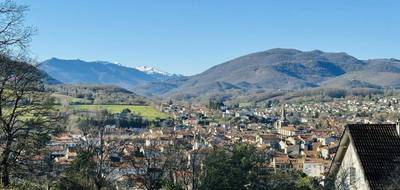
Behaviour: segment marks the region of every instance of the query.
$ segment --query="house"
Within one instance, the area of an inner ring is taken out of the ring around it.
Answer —
[[[305,158],[303,157],[296,157],[298,158],[294,158],[290,160],[291,164],[293,168],[294,169],[298,171],[302,171],[304,167]]]
[[[303,172],[308,175],[306,176],[317,177],[322,177],[324,172],[324,164],[323,160],[319,159],[311,158],[307,158],[304,163],[303,168]]]
[[[331,154],[332,156],[335,152],[336,154],[337,146],[338,145],[332,144],[330,145],[326,145],[321,147],[320,150],[321,153],[321,157],[325,159],[331,159]]]
[[[279,129],[278,130],[278,134],[285,136],[294,136],[298,134],[298,133],[297,129],[293,126],[289,126],[287,127],[282,127]]]
[[[286,142],[282,140],[279,142],[279,146],[280,150],[288,151],[287,150],[288,146]]]
[[[352,124],[347,126],[341,138],[338,149],[330,168],[329,173],[331,176],[335,177],[335,186],[341,189],[361,189],[365,190],[386,189],[385,187],[389,182],[391,178],[391,175],[400,163],[400,146],[399,125],[391,124]]]
[[[322,145],[330,145],[330,144],[335,142],[337,138],[335,137],[337,136],[330,136],[326,137],[321,137],[317,139],[318,141],[322,143]]]
[[[274,147],[278,147],[279,145],[280,140],[278,136],[274,134],[257,134],[256,138],[256,142],[259,144],[263,144]]]
[[[290,160],[287,154],[279,153],[277,153],[273,156],[271,164],[275,172],[277,170],[287,171],[291,169],[292,167],[290,161]]]
[[[291,157],[295,157],[302,156],[303,153],[304,155],[304,153],[301,148],[301,145],[290,145],[290,147],[289,145],[285,151],[285,153],[286,153]]]

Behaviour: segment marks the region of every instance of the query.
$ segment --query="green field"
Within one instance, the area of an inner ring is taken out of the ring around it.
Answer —
[[[161,112],[150,106],[130,105],[71,105],[67,107],[77,110],[85,110],[94,111],[103,110],[107,110],[112,113],[120,113],[123,109],[127,108],[131,110],[133,112],[140,115],[145,118],[151,120],[153,120],[157,118],[166,118],[169,116],[166,114]]]

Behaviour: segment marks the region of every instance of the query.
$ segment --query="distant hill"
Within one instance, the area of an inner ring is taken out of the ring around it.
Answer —
[[[206,99],[212,96],[216,96],[226,99],[232,99],[244,97],[255,97],[262,99],[267,94],[282,92],[324,88],[355,89],[365,88],[369,89],[400,88],[400,61],[395,59],[382,59],[360,60],[345,53],[330,53],[317,50],[309,51],[302,51],[294,49],[284,49],[278,48],[260,52],[254,53],[237,58],[215,66],[197,75],[185,77],[180,75],[171,75],[150,67],[139,67],[135,69],[107,62],[87,62],[80,60],[62,60],[53,58],[42,63],[40,68],[47,72],[50,76],[63,83],[114,84],[129,89],[141,95],[163,98],[172,98],[184,100]]]
[[[44,71],[40,71],[42,74],[43,80],[45,84],[52,85],[62,84],[61,82],[55,79],[45,72]]]
[[[156,82],[162,81],[174,76],[174,75],[168,76],[170,75],[161,76],[161,73],[153,74],[155,73],[147,73],[134,68],[127,67],[121,65],[103,61],[89,62],[77,59],[75,60],[66,60],[55,58],[53,58],[40,63],[39,68],[44,71],[50,76],[55,79],[63,83],[68,84],[104,84],[115,85],[130,89],[136,86],[145,84],[151,82]]]
[[[321,82],[321,86],[330,85],[339,83],[343,83],[345,81],[360,81],[366,84],[374,85],[374,88],[381,87],[379,88],[387,87],[396,88],[400,88],[400,61],[395,59],[374,59],[365,61],[366,65],[361,69],[357,71],[348,72],[333,79],[326,81]],[[346,87],[345,85],[341,87]]]
[[[170,97],[174,97],[180,99],[189,99],[201,97],[220,96],[226,98],[251,95],[258,93],[293,90],[299,90],[313,88],[369,88],[400,87],[400,61],[395,59],[377,59],[364,61],[356,58],[345,53],[328,53],[317,50],[305,52],[293,49],[272,49],[270,50],[251,54],[240,57],[213,67],[197,75],[189,77],[183,81],[172,82],[168,85],[177,87],[171,88],[167,91],[163,90],[157,96]],[[155,82],[150,89],[159,88]]]

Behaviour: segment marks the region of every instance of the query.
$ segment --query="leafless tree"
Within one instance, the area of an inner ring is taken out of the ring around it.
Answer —
[[[180,143],[178,139],[174,139],[172,144],[165,148],[164,152],[165,162],[165,177],[168,182],[173,183],[175,187],[180,187],[184,189],[189,189],[192,182],[192,165],[189,158],[190,153],[188,151],[185,147],[185,145]]]
[[[4,0],[0,5],[0,54],[7,55],[15,58],[21,57],[25,57],[27,50],[31,37],[36,31],[32,26],[28,26],[24,24],[25,18],[25,14],[27,10],[28,12],[28,7],[23,5],[17,5],[14,1],[10,0]]]
[[[162,187],[164,167],[165,165],[165,161],[158,150],[155,148],[148,148],[145,153],[135,152],[129,160],[130,164],[135,170],[135,175],[132,177],[138,177],[142,182],[143,187],[148,190],[156,190]]]
[[[350,171],[348,170],[341,170],[341,172],[338,168],[329,175],[327,177],[325,180],[324,185],[325,183],[325,189],[330,190],[345,190],[351,188],[355,188],[355,183],[360,179],[352,179],[350,182]]]
[[[84,138],[79,146],[78,157],[73,165],[77,167],[72,169],[80,173],[82,176],[86,176],[93,184],[95,189],[99,190],[105,187],[110,187],[112,175],[114,169],[113,164],[111,159],[111,154],[114,153],[121,154],[118,142],[110,141],[106,139],[104,135],[105,127],[107,125],[111,122],[112,118],[111,114],[105,111],[101,111],[101,112],[91,119],[87,119],[82,121],[79,128],[83,131]]]
[[[50,128],[49,127],[53,117],[51,110],[53,104],[47,93],[44,91],[41,73],[33,66],[21,61],[14,61],[10,58],[5,56],[0,56],[0,148],[0,166],[1,182],[3,186],[9,186],[11,177],[19,175],[23,171],[23,167],[27,165],[38,148],[45,146],[46,141],[49,137]]]

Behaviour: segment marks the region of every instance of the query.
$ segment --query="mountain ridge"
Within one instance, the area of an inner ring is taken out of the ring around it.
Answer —
[[[146,83],[166,80],[170,78],[177,77],[179,76],[174,74],[168,75],[161,73],[149,73],[141,71],[135,68],[116,63],[113,63],[105,61],[86,61],[79,59],[74,59],[70,60],[55,58],[51,58],[40,63],[38,67],[52,77],[65,84],[98,84],[117,85],[129,89],[133,88],[135,86]]]
[[[326,87],[349,88],[363,87],[370,88],[400,87],[400,72],[400,61],[393,59],[379,59],[361,60],[343,52],[336,53],[324,52],[319,50],[303,51],[292,49],[277,48],[269,50],[253,53],[239,57],[218,65],[214,66],[207,70],[191,77],[176,88],[172,89],[166,93],[160,94],[155,96],[168,97],[175,97],[185,99],[189,98],[217,96],[232,98],[236,96],[247,95],[261,91],[298,90],[310,88],[322,88]],[[239,88],[217,90],[215,82],[223,82]],[[370,75],[375,71],[376,75]]]
[[[124,87],[134,91],[142,95],[164,98],[173,98],[186,100],[191,99],[204,98],[214,96],[220,96],[226,98],[234,98],[240,96],[250,96],[256,93],[265,93],[277,91],[300,90],[314,88],[368,88],[379,89],[388,87],[395,88],[400,87],[400,61],[392,58],[388,59],[372,59],[364,60],[358,59],[344,52],[335,53],[329,52],[324,52],[319,50],[303,51],[295,49],[277,48],[253,53],[236,58],[214,66],[194,76],[159,78],[133,68],[137,73],[126,74],[128,78],[133,78],[144,75],[135,81],[125,84],[126,78],[119,78],[122,72],[114,73],[110,71],[105,72],[108,78],[118,78]],[[60,70],[54,79],[64,82],[61,78],[64,71],[60,68],[54,68]],[[52,69],[43,69],[52,76]],[[87,73],[87,75],[99,75],[96,69],[97,73]],[[116,85],[122,85],[113,81],[107,81]],[[83,82],[92,82],[89,79]],[[154,68],[147,68],[148,71]],[[77,79],[71,82],[80,81]],[[104,82],[100,80],[97,82]]]

